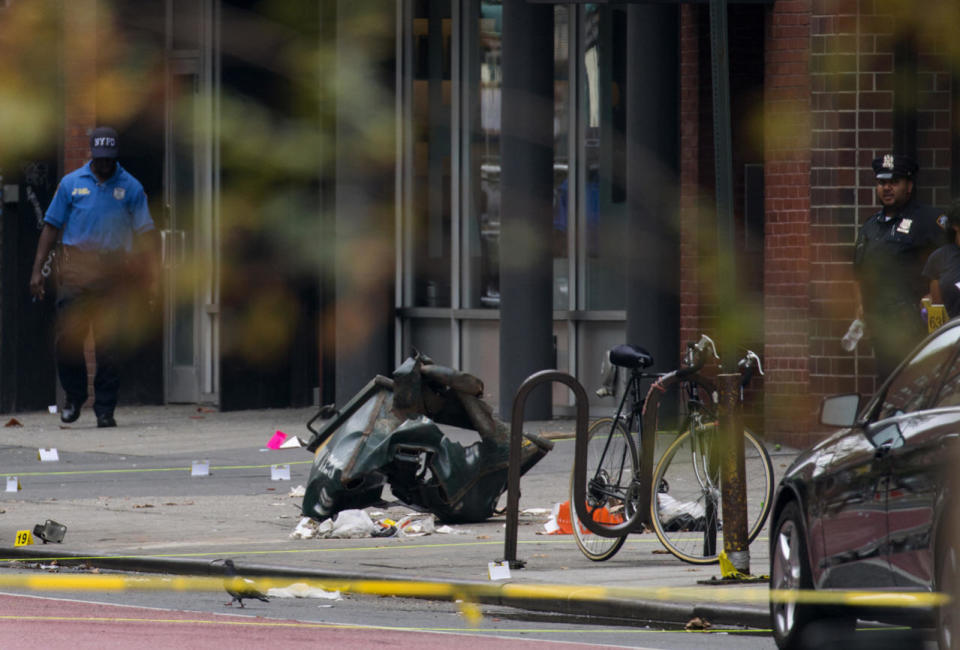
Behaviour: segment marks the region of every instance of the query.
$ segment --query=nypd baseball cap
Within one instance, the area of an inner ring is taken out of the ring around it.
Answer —
[[[912,158],[902,155],[890,154],[886,154],[873,160],[872,165],[877,180],[886,180],[897,178],[913,179],[914,175],[918,172],[919,166]]]
[[[96,127],[91,134],[90,145],[92,158],[111,158],[115,159],[119,157],[119,147],[117,133],[113,128],[107,127]]]

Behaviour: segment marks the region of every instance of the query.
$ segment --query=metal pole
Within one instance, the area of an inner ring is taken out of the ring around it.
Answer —
[[[724,550],[733,565],[740,573],[750,574],[750,561],[747,529],[748,525],[745,480],[744,437],[737,433],[743,431],[742,411],[739,399],[739,374],[724,373],[718,376],[721,402],[719,428],[721,448],[721,495]]]
[[[520,385],[515,396],[512,409],[510,447],[508,473],[508,491],[504,553],[504,561],[508,562],[511,569],[523,567],[525,563],[517,558],[517,543],[520,488],[520,463],[523,432],[524,408],[528,395],[533,389],[542,384],[556,381],[567,385],[574,393],[576,408],[576,440],[584,439],[587,428],[589,404],[585,389],[576,379],[567,373],[554,370],[542,370],[530,376]]]
[[[729,79],[729,56],[726,0],[710,0],[711,59],[712,67],[717,220],[717,304],[721,307],[719,331],[721,364],[726,370],[736,368],[737,279],[733,208],[732,155]],[[742,425],[739,407],[738,375],[723,374],[719,376],[720,404],[721,475],[724,549],[736,569],[742,573],[749,573],[749,548],[747,544],[747,531],[743,457]]]

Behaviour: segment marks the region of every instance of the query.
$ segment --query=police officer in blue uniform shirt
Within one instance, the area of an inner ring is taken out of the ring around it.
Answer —
[[[873,342],[878,377],[881,383],[926,334],[926,326],[921,317],[921,301],[930,286],[921,273],[929,254],[942,243],[944,235],[940,221],[941,212],[915,201],[915,178],[919,168],[916,162],[907,156],[887,154],[872,161],[877,183],[877,196],[883,207],[863,224],[856,239],[854,266],[858,287],[858,315],[864,319]]]
[[[143,278],[151,295],[156,295],[153,254],[156,249],[156,235],[142,184],[117,163],[119,148],[116,130],[99,126],[91,134],[91,161],[62,178],[45,216],[30,280],[30,289],[35,299],[43,299],[45,291],[41,268],[59,236],[62,244],[57,301],[56,354],[59,379],[65,393],[65,402],[59,414],[64,423],[76,422],[87,397],[87,370],[84,355],[84,340],[92,327],[96,359],[94,409],[98,427],[114,427],[121,357],[125,349],[136,342],[136,334],[130,326],[131,296],[141,290],[136,281]]]

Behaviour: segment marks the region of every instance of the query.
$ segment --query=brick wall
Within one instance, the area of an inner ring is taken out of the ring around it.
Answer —
[[[895,93],[896,42],[908,33],[883,3],[825,0],[777,1],[768,13],[766,103],[766,298],[767,429],[784,442],[806,445],[823,435],[815,421],[816,406],[823,395],[853,391],[868,395],[875,390],[873,353],[867,340],[852,353],[844,352],[838,342],[855,314],[852,256],[857,229],[877,208],[871,160],[912,137],[909,119],[899,137],[895,136],[897,106],[916,115],[916,154],[922,169],[918,185],[920,200],[944,206],[949,200],[951,145],[951,78],[944,58],[944,44],[934,39],[916,38],[915,71],[907,70],[904,88]]]
[[[717,260],[715,185],[715,160],[712,101],[712,73],[709,8],[705,5],[683,4],[680,11],[680,88],[681,238],[681,344],[698,339],[701,333],[719,336],[715,293]],[[731,126],[733,163],[732,172],[735,228],[736,260],[742,329],[738,334],[738,345],[762,351],[762,320],[758,312],[762,297],[762,253],[757,242],[760,236],[752,232],[747,246],[744,215],[745,195],[745,163],[763,163],[762,140],[755,125],[762,104],[763,68],[762,7],[755,5],[730,7],[729,17]],[[748,426],[762,433],[763,379],[759,378],[753,382],[745,401]]]
[[[72,0],[63,4],[64,80],[64,165],[65,171],[73,170],[86,162],[89,157],[89,131],[96,126],[97,46],[97,0]]]
[[[855,314],[855,292],[852,273],[853,244],[859,225],[876,210],[875,184],[870,161],[893,147],[894,95],[892,22],[888,16],[873,14],[873,3],[816,3],[812,15],[811,54],[812,103],[811,240],[813,260],[811,292],[811,392],[816,398],[831,393],[855,391],[870,395],[875,389],[874,368],[871,347],[865,342],[852,353],[843,351],[838,342]]]
[[[794,0],[774,3],[766,16],[765,83],[765,263],[764,286],[765,429],[768,437],[796,445],[806,444],[813,406],[809,397],[810,371],[811,259],[814,253],[810,245],[811,161],[810,138],[811,114],[810,36],[811,0]]]
[[[945,208],[951,203],[951,173],[952,113],[958,108],[952,104],[953,91],[951,70],[948,63],[950,54],[948,46],[939,38],[919,38],[918,43],[917,72],[916,76],[917,92],[917,158],[921,170],[918,182],[918,198],[925,203]]]

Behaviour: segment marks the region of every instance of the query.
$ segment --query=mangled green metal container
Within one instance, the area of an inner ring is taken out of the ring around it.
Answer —
[[[478,522],[490,517],[506,487],[509,451],[509,432],[506,425],[492,416],[492,410],[481,398],[483,383],[472,375],[434,364],[418,352],[395,370],[393,379],[377,375],[341,409],[335,411],[326,406],[307,426],[315,433],[307,448],[316,453],[302,504],[303,515],[322,521],[345,509],[363,508],[378,503],[387,484],[395,497],[411,507],[434,513],[441,521],[449,523]],[[521,471],[526,472],[552,448],[552,442],[524,433]],[[480,442],[465,446],[447,437],[437,424],[473,429],[480,434]],[[314,421],[326,417],[331,418],[318,430],[312,429]]]

